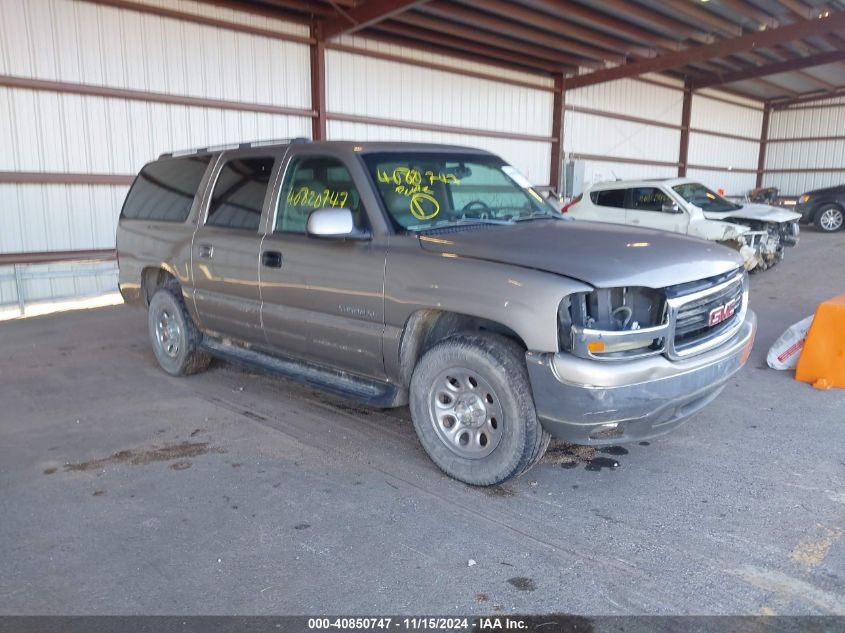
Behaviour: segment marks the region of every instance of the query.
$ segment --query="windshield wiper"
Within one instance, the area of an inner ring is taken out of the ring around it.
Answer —
[[[565,218],[559,214],[554,214],[550,212],[536,212],[529,215],[515,219],[518,222],[545,219],[561,220]]]

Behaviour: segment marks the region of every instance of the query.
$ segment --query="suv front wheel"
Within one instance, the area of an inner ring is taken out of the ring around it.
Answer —
[[[158,289],[150,301],[148,315],[148,329],[154,353],[161,368],[171,375],[180,376],[194,374],[207,368],[211,359],[210,355],[199,348],[201,336],[186,309],[180,287],[175,284],[168,284]]]
[[[542,457],[548,446],[550,437],[538,421],[524,359],[524,351],[514,342],[502,336],[486,334],[462,334],[443,340],[425,353],[416,366],[411,380],[410,405],[415,430],[426,453],[447,474],[468,484],[484,486],[495,485],[524,473]]]

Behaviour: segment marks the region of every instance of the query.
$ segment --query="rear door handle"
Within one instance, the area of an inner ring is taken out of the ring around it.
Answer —
[[[262,265],[269,268],[281,268],[282,266],[283,260],[281,252],[275,251],[263,251],[261,259]]]
[[[200,244],[197,251],[198,257],[203,258],[210,259],[213,254],[213,245],[209,244]]]

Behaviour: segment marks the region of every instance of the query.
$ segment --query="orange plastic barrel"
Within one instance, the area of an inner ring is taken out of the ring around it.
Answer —
[[[795,380],[811,383],[817,389],[827,389],[835,387],[845,388],[845,293],[822,303],[817,308],[796,368]]]

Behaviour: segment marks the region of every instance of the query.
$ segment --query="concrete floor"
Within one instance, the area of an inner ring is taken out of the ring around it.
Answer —
[[[128,307],[106,308],[0,323],[0,614],[211,614],[428,613],[449,614],[566,612],[588,614],[845,614],[845,390],[819,392],[765,367],[765,350],[788,325],[811,313],[817,301],[845,291],[844,235],[824,236],[808,230],[782,266],[752,278],[752,305],[760,317],[759,341],[748,365],[712,406],[673,434],[616,456],[556,445],[545,462],[518,481],[497,489],[474,489],[446,478],[429,462],[417,444],[406,409],[382,412],[349,406],[284,381],[217,363],[206,373],[186,379],[171,378],[158,369],[146,339],[144,311]],[[594,456],[617,460],[618,468],[587,469]]]

